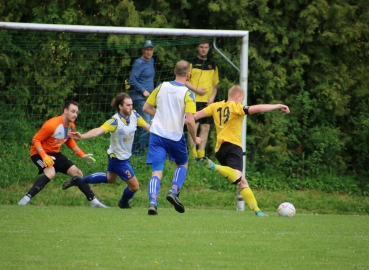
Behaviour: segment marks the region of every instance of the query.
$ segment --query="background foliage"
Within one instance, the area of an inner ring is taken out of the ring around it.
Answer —
[[[179,1],[116,1],[102,0],[80,2],[75,0],[55,1],[42,1],[10,0],[0,5],[0,20],[11,22],[114,26],[243,30],[250,30],[248,104],[265,103],[283,103],[290,106],[291,113],[287,118],[276,112],[248,117],[247,160],[248,177],[263,187],[263,180],[273,184],[274,179],[281,186],[300,188],[318,188],[321,184],[327,189],[345,190],[353,185],[356,194],[368,195],[368,171],[369,151],[368,66],[369,4],[364,0],[353,1],[343,0],[250,1],[246,0],[226,1],[183,0]],[[60,104],[67,98],[73,97],[75,86],[84,82],[70,81],[63,67],[75,45],[68,44],[70,33],[57,33],[50,36],[50,41],[41,45],[41,51],[36,56],[17,46],[12,47],[19,57],[14,60],[9,59],[6,54],[0,52],[0,67],[6,67],[0,70],[1,119],[2,131],[0,157],[2,165],[10,151],[3,148],[10,136],[18,138],[25,136],[20,142],[30,141],[33,134],[26,133],[35,128],[29,120],[30,111],[34,115],[39,114],[39,121],[60,113],[58,109],[50,109],[49,104]],[[72,55],[80,61],[73,72],[82,74],[88,72],[91,65],[104,77],[109,75],[112,80],[125,81],[119,75],[129,59],[130,49],[120,47],[119,59],[113,59],[117,65],[105,65],[96,61],[98,56],[84,54]],[[37,73],[47,73],[51,70],[60,74],[61,81],[40,81],[38,74],[30,74],[26,66],[32,66],[35,58],[45,67]],[[102,114],[92,121],[94,125],[106,118],[107,108],[99,108],[99,100],[89,100],[91,89],[78,89],[85,94],[83,101]],[[33,100],[24,84],[30,80],[36,81],[43,96],[38,100]],[[122,40],[139,45],[144,37],[113,37],[109,41],[110,46],[118,48]],[[22,33],[17,36],[9,36],[6,31],[1,31],[0,46],[13,45],[13,39],[23,39]],[[95,34],[82,35],[78,46],[100,46],[95,43]],[[104,86],[93,89],[103,97],[110,98],[118,91],[125,89],[123,84],[121,89],[111,89],[104,91]],[[224,89],[233,82],[220,73]],[[160,55],[175,60],[174,49]],[[22,107],[12,106],[16,98],[17,104],[28,104],[27,111]],[[37,37],[27,36],[28,43],[37,42]],[[19,147],[28,151],[29,144],[23,142]],[[69,47],[70,51],[57,50],[62,47]],[[23,69],[15,69],[21,60]],[[235,49],[229,48],[229,57]],[[48,46],[55,46],[55,50],[49,50]],[[233,60],[239,66],[238,60],[235,56]],[[11,75],[12,81],[4,79]],[[17,132],[6,132],[15,128]]]

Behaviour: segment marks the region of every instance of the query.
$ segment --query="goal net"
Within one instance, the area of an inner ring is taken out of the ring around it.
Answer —
[[[197,56],[196,46],[200,41],[210,41],[211,47],[208,57],[215,61],[218,67],[220,80],[216,100],[226,99],[228,89],[235,84],[240,84],[246,89],[247,52],[246,31],[234,31],[126,28],[48,25],[0,23],[0,127],[0,159],[2,166],[2,176],[9,182],[18,180],[34,178],[34,174],[30,174],[26,167],[32,167],[29,154],[32,137],[46,120],[62,113],[62,106],[66,100],[78,101],[80,111],[76,123],[77,129],[82,132],[99,126],[116,112],[110,107],[111,99],[121,92],[130,92],[130,86],[128,81],[134,60],[142,55],[142,43],[149,38],[156,45],[154,54],[156,75],[155,84],[174,79],[173,69],[176,62],[182,59],[189,59]],[[102,146],[90,143],[94,154],[103,149],[101,155],[105,154],[107,143]],[[213,153],[215,141],[211,135],[207,152]],[[245,58],[246,64],[239,60]]]

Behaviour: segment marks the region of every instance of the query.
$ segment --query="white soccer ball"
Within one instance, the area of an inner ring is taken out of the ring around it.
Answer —
[[[296,211],[294,205],[288,202],[282,202],[278,207],[277,211],[279,216],[284,217],[293,217],[295,215]]]

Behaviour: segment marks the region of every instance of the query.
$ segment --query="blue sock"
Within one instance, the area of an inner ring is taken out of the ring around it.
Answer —
[[[120,203],[123,205],[128,204],[128,201],[133,198],[133,197],[135,193],[130,190],[129,191],[128,185],[123,192],[121,199],[120,198]]]
[[[80,182],[81,184],[88,183],[92,184],[107,183],[107,177],[106,173],[99,172],[86,176],[82,177],[81,181]]]
[[[181,188],[186,178],[187,170],[185,166],[178,166],[178,167],[174,173],[173,177],[172,186],[174,185],[178,187],[178,188],[177,192],[175,189],[171,188],[171,191],[175,194],[177,194]]]
[[[149,182],[148,189],[148,193],[150,201],[150,203],[155,203],[153,204],[157,205],[157,200],[160,189],[160,179],[156,176],[152,176]]]

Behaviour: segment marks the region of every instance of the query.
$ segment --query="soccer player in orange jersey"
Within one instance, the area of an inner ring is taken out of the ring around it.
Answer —
[[[262,104],[250,106],[243,105],[241,102],[245,97],[245,92],[240,86],[236,85],[229,89],[227,101],[222,101],[213,103],[195,114],[195,120],[212,115],[216,127],[217,139],[215,153],[217,159],[221,165],[217,165],[207,158],[203,159],[209,169],[215,171],[227,179],[230,183],[238,185],[240,190],[240,194],[244,200],[255,213],[258,216],[268,216],[260,210],[254,195],[247,181],[243,172],[243,156],[242,143],[241,139],[243,118],[247,115],[275,110],[280,110],[287,115],[290,111],[287,105],[279,104]]]
[[[76,154],[89,164],[93,164],[95,161],[91,154],[85,154],[79,147],[73,139],[69,137],[69,133],[75,131],[75,125],[74,123],[78,114],[78,103],[71,101],[67,101],[63,107],[63,114],[59,116],[52,118],[45,122],[39,131],[34,135],[30,152],[31,159],[38,169],[39,174],[44,174],[38,178],[26,195],[18,202],[18,205],[27,205],[31,199],[39,193],[55,176],[58,171],[71,177],[76,175],[83,176],[82,171],[74,165],[72,161],[61,153],[60,149],[63,144],[67,145]],[[95,196],[91,188],[88,184],[81,184],[77,186],[84,193],[86,197],[91,203],[93,207],[104,208],[109,208],[100,202]]]

